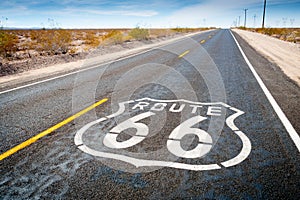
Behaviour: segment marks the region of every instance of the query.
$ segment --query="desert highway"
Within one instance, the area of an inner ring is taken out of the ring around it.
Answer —
[[[230,30],[214,30],[204,32],[134,55],[105,64],[93,66],[86,70],[8,91],[2,90],[0,96],[0,159],[0,199],[300,199],[300,122],[300,89],[281,72],[278,67],[256,52],[236,34]]]

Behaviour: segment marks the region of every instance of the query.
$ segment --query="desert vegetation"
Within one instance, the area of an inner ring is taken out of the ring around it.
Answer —
[[[135,28],[131,30],[130,29],[129,36],[130,36],[135,39],[138,40],[145,40],[149,39],[149,30],[147,29],[145,29],[137,27],[138,28]]]
[[[12,33],[8,32],[1,31],[0,34],[0,56],[3,57],[7,57],[11,55],[17,50],[17,46],[18,40],[17,35]]]
[[[27,30],[6,30],[0,29],[0,76],[16,73],[34,68],[38,68],[55,64],[73,61],[84,58],[92,51],[97,49],[96,55],[100,55],[111,52],[119,51],[129,48],[137,47],[145,42],[147,43],[162,39],[166,37],[171,37],[179,34],[183,34],[202,30],[206,30],[209,28],[199,28],[195,29],[187,28],[161,29],[148,29],[137,27],[132,29],[49,29]]]
[[[176,34],[193,32],[201,30],[205,30],[208,28],[197,29],[185,28],[163,29],[148,29],[137,27],[133,29],[95,29],[77,30],[61,29],[39,30],[0,30],[0,55],[2,59],[15,60],[35,57],[38,56],[47,56],[65,54],[76,54],[94,49],[100,46],[121,44],[135,40],[140,41],[155,39]]]
[[[300,28],[248,28],[240,27],[240,29],[246,30],[263,34],[271,36],[279,39],[282,40],[295,43],[300,43]]]
[[[82,52],[87,51],[91,49],[96,48],[106,39],[105,34],[112,32],[115,32],[115,30],[76,30],[54,29],[49,30],[0,30],[0,56],[8,61],[34,57],[41,56],[47,56],[65,54],[76,54]]]

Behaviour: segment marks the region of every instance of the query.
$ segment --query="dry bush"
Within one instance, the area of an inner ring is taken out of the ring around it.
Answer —
[[[150,38],[159,38],[167,36],[173,33],[174,32],[170,29],[151,29],[149,30],[150,34]]]
[[[173,31],[179,33],[188,33],[192,32],[203,31],[212,29],[216,29],[216,27],[212,27],[198,28],[182,28],[179,27],[171,29]]]
[[[85,40],[86,39],[85,36],[86,35],[84,31],[76,30],[71,32],[73,32],[73,39],[76,40]]]
[[[122,33],[118,31],[117,33],[113,35],[110,39],[111,40],[113,44],[122,44],[123,42],[123,34]]]
[[[129,35],[133,38],[137,40],[148,40],[149,38],[149,31],[146,29],[140,28],[139,27],[132,29],[129,33]]]
[[[106,35],[102,36],[103,41],[107,44],[122,44],[125,40],[125,39],[122,32],[118,30],[113,30],[109,32]]]
[[[31,46],[28,48],[37,50],[41,52],[44,52],[51,55],[56,54],[63,54],[67,53],[70,47],[72,40],[72,35],[70,31],[66,30],[35,30],[31,32],[30,36],[31,40]]]
[[[243,30],[247,30],[247,28],[243,26],[241,26],[236,28]]]
[[[64,54],[68,52],[70,45],[72,41],[72,36],[70,31],[64,30],[58,30],[54,32],[54,46],[53,46],[55,50]]]
[[[71,47],[68,52],[70,55],[73,55],[77,53],[77,49],[73,47]]]
[[[100,45],[101,41],[101,37],[97,36],[95,32],[91,31],[87,31],[85,34],[85,36],[83,38],[85,44],[93,48],[97,48]]]
[[[18,37],[14,34],[10,32],[2,30],[0,32],[0,56],[4,57],[4,58],[12,56],[12,54],[16,52],[17,51]]]
[[[172,31],[179,33],[185,33],[189,32],[189,29],[185,28],[181,28],[177,27],[178,28],[172,28]]]
[[[271,35],[269,36],[276,34],[287,34],[287,30],[282,28],[258,28],[254,29],[255,32],[262,33],[267,35]]]
[[[33,30],[31,31],[30,32],[30,39],[33,41],[38,39],[40,35],[40,33],[43,31],[39,30]]]
[[[296,43],[296,42],[300,42],[300,29],[298,28],[243,28],[243,30],[246,30],[263,34],[267,35],[283,40]]]

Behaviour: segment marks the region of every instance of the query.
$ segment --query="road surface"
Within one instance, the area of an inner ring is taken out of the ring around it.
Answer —
[[[1,140],[0,193],[1,199],[160,199],[188,198],[193,199],[300,199],[300,160],[298,134],[300,130],[299,118],[300,110],[299,102],[300,90],[293,82],[289,81],[275,65],[269,62],[251,48],[237,35],[234,36],[252,64],[247,63],[230,30],[215,30],[195,35],[139,54],[77,73],[7,92],[3,91],[0,96],[0,134]],[[22,149],[12,152],[4,158],[4,154],[14,147],[21,144]],[[41,133],[45,135],[38,140],[23,142]],[[71,116],[75,120],[64,120]],[[259,81],[260,76],[266,87]],[[75,114],[83,110],[80,116]],[[89,111],[84,109],[93,106]],[[272,101],[273,96],[278,103]]]

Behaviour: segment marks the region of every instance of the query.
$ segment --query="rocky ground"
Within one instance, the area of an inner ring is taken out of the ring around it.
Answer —
[[[30,58],[19,58],[15,60],[7,62],[0,61],[0,76],[4,76],[12,74],[20,73],[28,70],[41,68],[56,64],[65,63],[79,60],[84,59],[93,52],[92,55],[103,55],[120,51],[130,49],[141,46],[145,44],[154,43],[158,41],[169,39],[175,36],[169,36],[164,38],[141,41],[133,41],[127,42],[123,44],[119,44],[107,46],[100,46],[96,49],[93,49],[89,51],[81,52],[74,54],[49,55],[29,57]]]
[[[48,56],[36,57],[29,59],[24,59],[16,61],[8,62],[4,62],[3,64],[0,60],[0,76],[5,76],[7,75],[19,73],[33,69],[41,68],[55,64],[63,63],[68,62],[75,61],[79,59],[81,59],[85,57],[86,53],[80,53],[76,55],[67,55],[69,54],[58,55]]]

